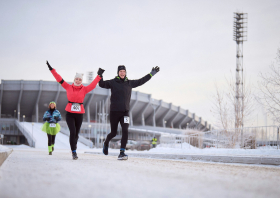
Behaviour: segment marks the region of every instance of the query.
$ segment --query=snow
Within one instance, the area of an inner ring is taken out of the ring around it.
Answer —
[[[182,147],[181,149],[181,144],[175,145],[175,148],[170,147],[166,147],[159,145],[155,148],[153,148],[148,151],[142,151],[145,152],[152,153],[179,154],[194,154],[215,155],[253,155],[266,156],[270,155],[271,156],[275,156],[280,155],[280,149],[268,147],[264,148],[254,149],[226,149],[218,148],[218,149],[213,147],[201,149],[194,147],[191,146],[189,147],[188,143],[183,143]]]
[[[11,148],[5,147],[7,146],[0,145],[0,152],[3,152],[11,150],[9,149]]]
[[[220,149],[214,148],[214,147],[201,149],[190,145],[187,143],[182,143],[182,147],[181,148],[181,144],[169,144],[171,145],[164,144],[160,144],[155,148],[150,149],[149,151],[145,150],[146,151],[128,150],[126,152],[127,154],[131,153],[135,153],[156,154],[191,154],[212,155],[221,155],[226,156],[224,155],[231,156],[235,155],[238,156],[240,155],[245,156],[280,156],[280,149],[269,147],[263,147],[256,149],[226,149],[218,148]],[[91,149],[85,151],[94,152],[98,152],[102,153],[102,149],[98,149]],[[109,148],[109,152],[115,153],[119,153],[119,149],[113,149]]]
[[[79,159],[75,161],[71,159],[71,152],[67,153],[55,150],[53,155],[49,156],[47,152],[34,149],[32,150],[15,150],[3,164],[0,169],[0,191],[1,197],[11,197],[15,198],[38,197],[42,198],[57,197],[106,197],[124,198],[153,197],[191,197],[195,198],[204,197],[271,197],[269,198],[279,197],[280,189],[277,184],[280,182],[280,167],[224,164],[152,159],[138,158],[130,158],[126,161],[119,161],[116,156],[110,156],[87,154],[78,154]]]
[[[48,141],[47,134],[41,130],[41,128],[43,124],[41,123],[34,123],[33,130],[33,136],[35,139],[36,145],[35,143],[35,148],[42,149],[48,149]],[[70,137],[60,132],[56,135],[55,144],[55,149],[70,149],[69,138]],[[28,131],[32,137],[32,123],[26,122],[22,122],[20,123],[24,128],[24,129]],[[79,142],[78,141],[77,148],[80,149],[88,149],[89,147]]]

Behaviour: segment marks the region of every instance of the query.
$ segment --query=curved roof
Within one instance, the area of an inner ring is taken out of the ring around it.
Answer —
[[[58,111],[59,109],[64,119],[66,111],[64,109],[68,101],[67,99],[66,92],[59,83],[52,81],[3,80],[2,79],[0,88],[1,92],[0,99],[0,107],[1,117],[17,117],[22,120],[22,115],[25,115],[25,121],[31,121],[40,122],[43,115],[47,108],[50,101],[56,101]],[[186,128],[186,126],[193,128],[195,127],[202,130],[211,130],[211,125],[193,113],[171,103],[167,103],[162,100],[153,99],[151,95],[136,91],[132,91],[130,106],[130,114],[131,126],[149,126],[175,128]],[[103,109],[99,107],[104,103],[104,108],[103,112],[105,112],[110,102],[110,90],[100,88],[98,85],[94,90],[87,94],[84,100],[84,104],[86,113],[83,120],[90,122],[95,122],[98,118],[98,114]]]

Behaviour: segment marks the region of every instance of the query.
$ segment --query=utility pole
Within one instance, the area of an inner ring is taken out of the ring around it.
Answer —
[[[235,127],[238,131],[241,127],[241,145],[243,148],[243,132],[242,128],[243,128],[244,102],[244,98],[243,77],[243,41],[247,41],[247,13],[241,13],[238,12],[234,13],[234,35],[233,39],[236,43],[236,84],[235,107]]]

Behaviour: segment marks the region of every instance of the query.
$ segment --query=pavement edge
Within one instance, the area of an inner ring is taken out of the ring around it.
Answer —
[[[11,153],[12,153],[13,149],[10,149],[6,151],[0,151],[0,168],[1,166]]]

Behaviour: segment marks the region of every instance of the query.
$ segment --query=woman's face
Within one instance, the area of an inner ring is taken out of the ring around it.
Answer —
[[[80,78],[75,78],[75,85],[76,83],[79,87],[82,83],[82,79]]]
[[[55,104],[53,103],[51,103],[50,106],[51,109],[54,109],[55,108]]]

